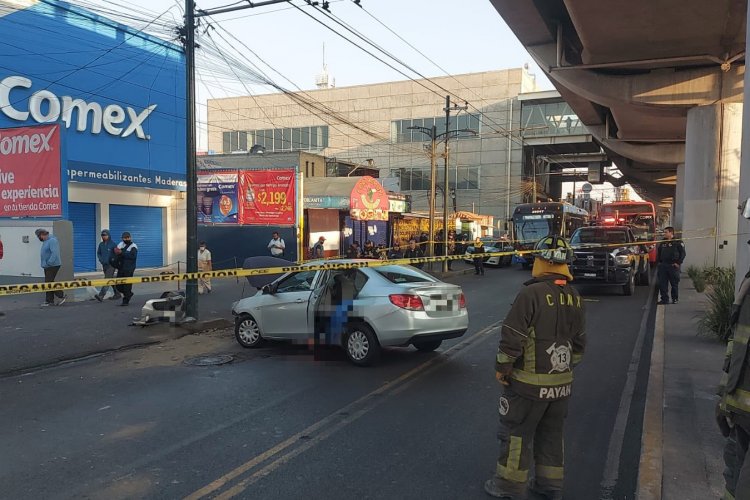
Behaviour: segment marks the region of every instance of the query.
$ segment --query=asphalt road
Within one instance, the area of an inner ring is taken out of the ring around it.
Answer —
[[[157,345],[0,380],[0,497],[7,498],[279,498],[486,498],[482,485],[495,469],[498,386],[492,369],[498,337],[497,326],[529,272],[513,269],[490,269],[484,278],[471,275],[455,278],[467,294],[472,328],[463,338],[444,343],[438,352],[424,355],[411,348],[386,350],[378,366],[364,369],[351,366],[345,359],[317,362],[301,347],[273,345],[256,350],[242,350],[227,330],[185,337]],[[613,498],[632,498],[639,443],[639,404],[645,385],[641,376],[634,385],[633,405],[621,440],[612,438],[618,417],[623,421],[621,399],[649,290],[640,287],[632,298],[608,291],[586,290],[589,346],[583,364],[578,368],[566,431],[566,498],[601,499],[603,478],[614,470]],[[234,354],[233,363],[209,367],[188,366],[183,360],[203,354]],[[622,444],[622,453],[611,454],[613,444]]]

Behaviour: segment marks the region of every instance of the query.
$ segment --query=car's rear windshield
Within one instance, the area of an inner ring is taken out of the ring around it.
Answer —
[[[571,245],[601,244],[620,243],[627,243],[627,232],[620,230],[588,229],[579,229],[573,236],[571,240]]]
[[[436,279],[430,275],[412,267],[400,266],[381,266],[373,269],[379,274],[391,282],[396,284],[407,283],[436,282]]]

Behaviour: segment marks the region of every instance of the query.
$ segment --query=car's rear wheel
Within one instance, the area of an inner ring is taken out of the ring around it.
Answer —
[[[634,269],[631,269],[628,279],[627,283],[623,285],[623,294],[626,296],[630,296],[634,294],[635,288],[635,279],[636,273]]]
[[[442,340],[433,340],[431,341],[414,342],[413,344],[415,348],[422,352],[431,352],[439,348],[442,343]]]
[[[253,317],[243,313],[235,323],[235,335],[236,339],[240,345],[246,348],[255,348],[262,344],[263,338],[259,326]]]
[[[380,356],[381,347],[375,334],[369,326],[363,323],[356,323],[351,325],[348,329],[344,343],[344,346],[347,356],[352,363],[359,366],[368,366],[374,363]]]

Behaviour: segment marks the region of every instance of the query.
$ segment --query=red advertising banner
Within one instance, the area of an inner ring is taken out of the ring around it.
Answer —
[[[279,170],[240,170],[239,175],[239,223],[247,225],[292,225],[296,224],[295,169],[281,169]]]
[[[388,221],[389,217],[389,201],[388,194],[382,186],[377,180],[369,176],[363,176],[358,181],[352,190],[350,197],[350,215],[353,220],[374,221]]]
[[[61,177],[60,129],[58,125],[41,126],[0,129],[0,217],[59,217],[63,215],[63,189]]]

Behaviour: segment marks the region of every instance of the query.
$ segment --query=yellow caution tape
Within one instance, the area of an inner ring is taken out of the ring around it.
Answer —
[[[303,264],[293,264],[286,266],[269,268],[247,269],[238,268],[225,270],[188,273],[173,273],[148,276],[120,278],[80,279],[69,281],[0,285],[0,296],[6,296],[70,290],[79,288],[159,283],[205,279],[217,279],[256,276],[315,270],[341,270],[361,268],[371,268],[392,265],[409,265],[470,259],[481,256],[483,258],[519,255],[524,256],[540,252],[534,249],[499,252],[483,252],[479,254],[472,254],[381,260],[372,259],[345,262],[334,260],[309,261]],[[619,243],[594,245],[577,247],[578,250],[640,245],[654,245],[666,240],[656,240],[644,242],[637,242],[630,245]],[[682,241],[702,238],[684,238],[676,241]]]

